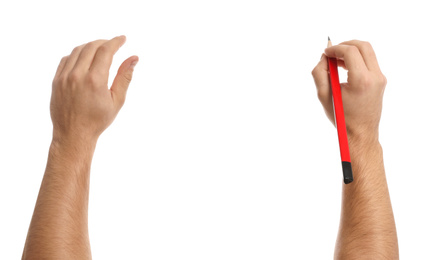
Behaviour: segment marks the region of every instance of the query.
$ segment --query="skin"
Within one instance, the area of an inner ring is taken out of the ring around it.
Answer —
[[[116,52],[125,42],[125,36],[120,36],[109,40],[98,40],[76,47],[70,55],[62,58],[53,81],[50,109],[53,126],[53,136],[49,152],[47,165],[30,225],[23,253],[22,259],[91,259],[91,253],[88,229],[88,207],[90,172],[91,163],[97,141],[102,132],[112,123],[125,101],[126,93],[132,78],[134,67],[138,61],[138,56],[128,57],[121,65],[110,89],[108,87],[108,76],[113,57]]]
[[[88,207],[90,168],[97,141],[102,132],[112,123],[125,101],[126,94],[138,57],[132,56],[123,62],[110,89],[107,85],[109,68],[114,54],[125,43],[125,36],[120,36],[109,41],[99,40],[76,47],[70,55],[63,58],[58,67],[53,83],[51,103],[51,116],[53,124],[53,135],[46,169],[27,236],[22,259],[92,259],[88,232]],[[382,101],[386,80],[379,68],[376,57],[369,43],[357,41],[349,41],[326,49],[319,63],[312,72],[318,92],[318,96],[330,121],[334,124],[334,117],[327,68],[327,57],[337,57],[339,65],[348,70],[348,82],[342,84],[342,92],[354,177],[354,182],[343,186],[342,212],[338,237],[335,250],[335,259],[399,259],[395,224],[383,164],[382,148],[378,139],[378,130],[382,107]]]
[[[396,229],[383,162],[383,151],[379,139],[379,125],[382,109],[382,103],[384,91],[387,81],[380,69],[372,46],[367,42],[352,40],[327,48],[312,73],[317,89],[318,97],[329,120],[334,124],[334,115],[331,90],[329,83],[327,57],[337,58],[338,64],[349,72],[347,82],[341,84],[343,102],[354,181],[348,185],[342,184],[342,206],[340,224],[335,248],[334,259],[399,259],[399,253]]]

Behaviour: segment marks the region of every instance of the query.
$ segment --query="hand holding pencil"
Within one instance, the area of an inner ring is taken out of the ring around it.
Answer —
[[[382,108],[382,99],[386,83],[386,79],[380,70],[375,54],[371,45],[367,42],[352,40],[325,49],[324,53],[319,62],[312,72],[317,89],[319,99],[330,121],[335,125],[335,115],[333,105],[333,100],[329,76],[328,65],[328,58],[336,59],[337,65],[347,70],[348,74],[347,82],[340,84],[344,115],[349,143],[353,142],[373,142],[378,141],[379,124]]]

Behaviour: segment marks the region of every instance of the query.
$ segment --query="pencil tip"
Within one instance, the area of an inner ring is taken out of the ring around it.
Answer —
[[[328,41],[331,41],[329,35],[328,37]]]

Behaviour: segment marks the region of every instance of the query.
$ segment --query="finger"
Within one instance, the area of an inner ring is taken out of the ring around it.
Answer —
[[[344,61],[345,67],[352,73],[356,72],[360,73],[368,71],[367,67],[364,62],[363,58],[360,52],[356,46],[350,45],[336,45],[325,49],[325,54],[329,57],[336,58]]]
[[[331,89],[329,81],[328,70],[328,65],[327,58],[324,54],[323,56],[312,72],[312,75],[314,79],[317,90],[318,97],[325,110],[327,115],[329,116],[330,120],[332,120],[333,114],[332,98]]]
[[[93,71],[100,74],[107,75],[113,59],[113,56],[117,51],[125,42],[126,39],[125,36],[118,36],[108,41],[100,46],[97,50],[90,68],[90,71]]]
[[[340,44],[343,45],[349,45],[356,46],[360,52],[366,65],[368,69],[374,71],[378,71],[380,70],[379,65],[377,61],[375,52],[374,52],[373,48],[369,42],[354,40],[350,40],[352,41],[347,41]]]
[[[347,69],[343,60],[337,60],[337,63],[338,67],[342,67],[343,69],[347,70]]]
[[[68,58],[64,68],[63,69],[62,74],[69,73],[73,68],[79,56],[81,51],[83,48],[85,44],[75,47],[69,56],[69,58]]]
[[[108,41],[109,40],[95,40],[97,41],[90,42],[86,44],[83,48],[75,65],[74,68],[75,69],[82,71],[87,70],[89,69],[94,58],[95,54],[97,50],[100,46]]]
[[[132,56],[123,62],[119,69],[117,74],[113,82],[111,89],[112,95],[115,103],[118,110],[122,107],[125,101],[127,91],[133,75],[134,67],[140,59],[136,56]]]
[[[56,75],[55,73],[54,79],[59,77],[59,74],[60,76],[64,68],[68,58],[68,56],[64,56],[61,60],[57,68]]]

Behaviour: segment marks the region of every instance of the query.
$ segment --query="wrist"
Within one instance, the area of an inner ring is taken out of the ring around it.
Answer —
[[[361,135],[357,136],[357,135],[348,136],[348,140],[351,160],[355,160],[356,164],[358,159],[360,162],[359,158],[365,157],[367,158],[371,157],[375,159],[380,155],[382,155],[382,147],[379,141],[377,133],[376,135]]]
[[[348,137],[348,141],[350,146],[371,146],[380,145],[379,142],[379,130],[377,129],[371,129],[373,130],[365,131],[347,131]]]
[[[97,139],[93,138],[86,138],[74,136],[75,137],[67,136],[60,136],[54,134],[53,137],[50,148],[50,152],[56,154],[60,154],[63,156],[76,158],[77,157],[88,156],[92,157],[96,147]]]
[[[98,136],[82,133],[84,131],[72,131],[65,133],[62,131],[56,130],[54,127],[52,141],[54,145],[65,146],[74,147],[72,146],[79,147],[95,146],[97,142],[98,138]]]
[[[355,147],[353,146],[365,147],[369,147],[380,146],[379,139],[377,136],[348,136],[349,147],[350,146]]]

